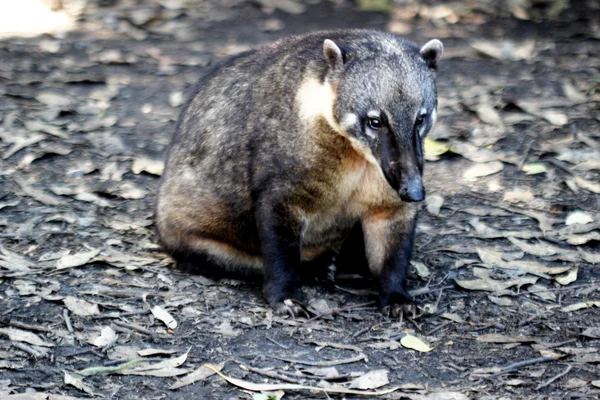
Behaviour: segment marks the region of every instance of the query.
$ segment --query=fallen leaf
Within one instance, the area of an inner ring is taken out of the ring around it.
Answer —
[[[136,158],[133,163],[131,169],[135,174],[139,174],[143,172],[146,172],[153,175],[161,176],[163,172],[164,168],[164,161],[160,160],[151,159],[146,157],[142,157],[140,158]]]
[[[83,252],[72,255],[67,254],[63,256],[57,261],[56,268],[59,269],[63,269],[81,266],[90,263],[100,252],[99,248],[85,252]]]
[[[177,352],[177,350],[169,350],[161,349],[147,348],[149,349],[144,349],[137,351],[137,354],[142,357],[146,357],[156,355],[168,355],[173,354]]]
[[[489,295],[488,294],[488,298],[491,302],[500,306],[511,306],[515,303],[514,302],[508,298]]]
[[[491,343],[528,343],[538,341],[535,338],[518,335],[516,336],[506,335],[495,333],[491,333],[489,334],[484,334],[477,337],[476,340],[480,342]]]
[[[191,384],[200,381],[202,381],[213,375],[218,371],[221,371],[224,365],[224,363],[213,365],[214,369],[210,369],[205,366],[199,368],[178,380],[168,388],[171,390],[174,390]]]
[[[576,178],[575,176],[575,181],[580,188],[597,194],[600,194],[600,183],[596,183],[585,179],[579,176],[577,176]]]
[[[575,170],[584,171],[596,170],[600,170],[600,160],[596,159],[591,159],[582,162],[578,164],[571,169]]]
[[[596,264],[600,263],[600,253],[593,253],[582,250],[584,249],[578,248],[578,251],[583,260],[587,262],[592,264]]]
[[[111,327],[107,326],[102,329],[100,335],[92,340],[89,341],[89,343],[97,347],[102,348],[106,347],[109,344],[115,341],[117,334]]]
[[[415,350],[421,352],[429,352],[434,349],[422,341],[422,340],[415,336],[407,334],[400,339],[400,343],[403,347]]]
[[[560,275],[555,277],[555,280],[560,284],[564,286],[569,284],[577,280],[578,272],[579,267],[576,265],[575,267],[570,270],[564,275]]]
[[[424,143],[424,158],[428,161],[434,161],[439,160],[440,156],[450,150],[450,147],[444,144],[434,140],[430,138],[425,138]]]
[[[489,248],[478,248],[477,252],[485,267],[494,267],[525,272],[548,279],[549,279],[549,275],[560,274],[570,269],[570,266],[556,267],[548,267],[536,261],[523,261],[519,260],[515,261],[504,261],[502,258],[502,252],[497,251]]]
[[[416,272],[419,277],[424,279],[428,278],[431,274],[431,273],[428,268],[424,263],[417,261],[412,261],[411,264],[414,267]]]
[[[80,390],[85,392],[92,396],[96,395],[91,387],[83,383],[83,377],[80,375],[66,371],[64,371],[64,384],[71,385]]]
[[[72,104],[72,100],[69,96],[53,91],[40,91],[34,98],[41,103],[49,106],[63,109],[68,107]]]
[[[533,175],[547,172],[547,167],[542,163],[529,163],[523,165],[522,169],[526,174],[527,175]]]
[[[548,288],[542,285],[538,284],[535,284],[528,287],[527,290],[535,296],[539,297],[543,300],[552,301],[552,302],[556,301],[556,294],[553,292],[548,290]]]
[[[463,324],[465,323],[465,320],[457,314],[453,313],[449,313],[445,312],[446,313],[441,314],[441,317],[458,323]]]
[[[429,213],[436,216],[440,214],[440,211],[442,206],[444,202],[444,198],[441,195],[437,194],[431,194],[433,195],[428,195],[425,200],[426,204],[426,208]]]
[[[100,311],[98,305],[89,302],[85,300],[76,298],[72,296],[68,296],[62,300],[63,302],[68,309],[74,314],[80,316],[86,317],[87,316],[99,315]]]
[[[145,365],[139,365],[132,368],[122,370],[118,372],[127,375],[135,375],[148,376],[165,377],[176,376],[185,374],[189,372],[188,370],[180,369],[176,368],[183,364],[187,359],[191,346],[187,351],[180,356],[164,360],[156,363],[152,363]]]
[[[529,254],[542,257],[556,254],[562,250],[561,248],[553,246],[545,242],[540,241],[534,244],[530,244],[522,240],[515,238],[509,237],[508,240],[514,245],[523,251]]]
[[[161,321],[170,329],[176,329],[178,325],[176,320],[172,317],[172,315],[163,308],[159,306],[156,306],[152,307],[151,311],[155,318],[159,319]]]
[[[583,333],[582,331],[581,335],[586,336],[592,338],[600,338],[600,327],[589,327],[591,328],[587,328]]]
[[[374,389],[387,385],[389,382],[388,375],[389,371],[382,369],[370,371],[363,375],[351,381],[349,387],[353,389],[359,389],[363,390]]]
[[[477,106],[475,110],[479,119],[483,122],[487,124],[495,126],[501,129],[504,129],[504,125],[501,118],[499,113],[490,105],[485,103]]]
[[[498,161],[492,161],[494,162],[476,164],[469,168],[462,174],[465,179],[473,179],[494,174],[503,170],[504,167],[502,162]]]
[[[581,354],[575,355],[572,359],[572,361],[580,363],[600,363],[600,353],[589,353],[585,354]]]
[[[503,201],[505,201],[513,203],[518,202],[522,202],[527,203],[533,201],[535,198],[532,192],[528,191],[508,191],[504,193]]]
[[[596,307],[600,307],[600,301],[587,301],[589,302],[585,302],[575,303],[562,308],[561,311],[564,312],[569,312],[576,311],[587,308]]]
[[[0,333],[8,336],[11,341],[16,341],[28,343],[35,346],[48,347],[52,347],[55,345],[52,343],[44,340],[34,333],[19,329],[13,328],[0,328]]]
[[[568,225],[581,224],[586,224],[590,223],[594,221],[594,218],[589,214],[582,211],[576,211],[569,213],[564,224]]]

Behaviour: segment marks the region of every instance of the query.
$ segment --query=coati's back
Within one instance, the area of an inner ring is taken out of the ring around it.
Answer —
[[[345,58],[342,62],[359,64],[377,58],[363,74],[380,74],[388,79],[390,62],[405,75],[399,78],[411,80],[410,84],[435,96],[433,81],[416,45],[385,33],[359,30],[321,32],[285,39],[260,49],[235,56],[214,67],[200,80],[197,90],[182,111],[171,143],[158,197],[157,212],[158,231],[163,247],[177,259],[200,255],[218,264],[232,268],[262,268],[261,245],[257,228],[256,211],[259,194],[266,190],[286,196],[300,186],[304,188],[301,201],[315,203],[328,196],[335,197],[335,181],[342,179],[340,169],[346,153],[366,151],[367,145],[359,140],[338,135],[342,125],[357,122],[342,120],[334,111],[334,102],[349,101],[344,96],[360,97],[361,91],[371,89],[359,87],[339,94],[338,98],[327,90],[321,89],[330,67],[323,58],[323,41],[329,39],[339,44]],[[355,221],[350,219],[339,235],[343,236]],[[333,225],[348,216],[330,217]],[[309,178],[318,182],[311,186],[305,183]],[[312,91],[310,84],[319,87]],[[323,176],[315,172],[323,169]],[[376,86],[384,83],[372,82]]]

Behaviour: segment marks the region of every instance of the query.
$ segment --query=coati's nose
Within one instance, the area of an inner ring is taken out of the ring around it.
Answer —
[[[412,202],[418,202],[423,200],[425,196],[425,191],[420,177],[416,177],[407,179],[406,185],[401,188],[399,192],[400,196],[403,201]]]

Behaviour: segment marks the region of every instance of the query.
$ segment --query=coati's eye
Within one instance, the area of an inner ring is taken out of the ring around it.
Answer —
[[[381,129],[383,125],[381,119],[377,118],[369,118],[368,120],[368,124],[369,128],[375,130],[379,130]]]
[[[417,117],[415,122],[415,126],[421,126],[424,122],[426,115],[424,114]]]

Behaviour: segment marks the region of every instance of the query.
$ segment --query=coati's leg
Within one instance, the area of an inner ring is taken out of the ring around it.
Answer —
[[[260,200],[257,206],[257,221],[263,259],[263,293],[276,313],[289,313],[294,317],[307,314],[301,302],[302,298],[300,290],[301,281],[299,275],[301,260],[301,224],[291,214],[284,205],[274,203],[268,200]]]
[[[379,289],[379,302],[382,312],[387,315],[398,316],[402,309],[402,304],[413,301],[412,297],[406,288],[406,279],[414,242],[416,219],[416,213],[400,212],[396,215],[391,217],[383,218],[376,216],[363,220],[363,228],[365,236],[365,247],[370,270],[375,278]]]

